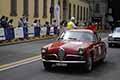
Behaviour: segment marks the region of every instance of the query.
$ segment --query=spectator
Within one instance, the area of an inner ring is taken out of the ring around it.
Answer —
[[[22,27],[28,27],[28,18],[24,16],[23,16],[22,20],[23,18],[23,22],[24,26]]]
[[[28,17],[25,17],[25,19],[24,23],[25,27],[28,27],[29,22],[27,21],[29,21]]]
[[[74,24],[78,27],[79,26],[79,22],[78,21]]]
[[[35,19],[32,25],[33,27],[37,27],[37,19]]]
[[[18,22],[18,27],[23,27],[24,26],[23,19],[21,17],[20,20]]]
[[[50,35],[50,26],[48,21],[46,21],[45,26],[46,28],[47,26],[47,35]]]
[[[7,24],[6,19],[6,18],[7,17],[3,16],[1,18],[1,25],[4,29],[6,26],[6,22]]]
[[[63,31],[65,32],[67,29],[67,23],[69,23],[65,20],[63,24]]]
[[[37,20],[37,27],[41,27],[41,23],[40,20],[41,19]]]
[[[8,17],[6,17],[5,20],[8,24]]]
[[[13,19],[10,19],[8,23],[9,27],[12,28],[13,28]]]
[[[0,25],[2,25],[2,22],[5,18],[5,16],[2,16],[0,19]]]
[[[58,26],[56,22],[56,20],[54,20],[52,25],[54,28],[54,34],[57,34],[58,32]]]

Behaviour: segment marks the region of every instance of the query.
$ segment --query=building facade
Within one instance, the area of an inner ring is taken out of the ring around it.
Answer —
[[[86,21],[89,19],[89,5],[87,0],[0,0],[0,16],[4,16],[3,15],[8,17],[14,19],[14,26],[17,27],[18,22],[19,18],[23,16],[27,16],[31,25],[34,20],[35,19],[39,19],[41,20],[41,24],[43,24],[47,21],[52,22],[52,21],[54,18],[54,12],[55,4],[57,4],[57,2],[60,6],[60,18],[61,22],[63,20],[69,20],[72,16],[76,16],[75,17],[77,20]]]
[[[106,15],[108,11],[108,0],[89,0],[90,8],[91,13],[90,11],[91,20],[93,20],[93,18],[97,18],[101,20],[103,26],[104,25],[106,24]]]

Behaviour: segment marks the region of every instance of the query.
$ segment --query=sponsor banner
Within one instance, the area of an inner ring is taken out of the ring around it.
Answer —
[[[54,27],[51,27],[50,30],[50,35],[54,35]]]
[[[35,35],[34,27],[29,27],[28,30],[28,37],[34,37]]]
[[[4,28],[0,28],[0,40],[5,40],[6,39],[5,36]]]
[[[15,39],[16,38],[24,38],[24,36],[23,27],[19,27],[21,28],[14,28]]]
[[[41,36],[46,35],[47,29],[46,27],[42,27],[40,33]]]

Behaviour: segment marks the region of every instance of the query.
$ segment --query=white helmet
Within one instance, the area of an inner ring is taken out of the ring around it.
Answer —
[[[71,17],[71,20],[75,20],[75,17]]]

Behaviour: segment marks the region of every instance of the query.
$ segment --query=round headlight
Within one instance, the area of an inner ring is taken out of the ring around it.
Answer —
[[[41,53],[46,53],[47,51],[47,49],[42,48],[41,51]]]
[[[110,41],[114,40],[115,39],[111,37],[113,36],[109,36],[108,39]]]
[[[79,53],[81,56],[84,52],[84,50],[83,49],[79,49]]]

